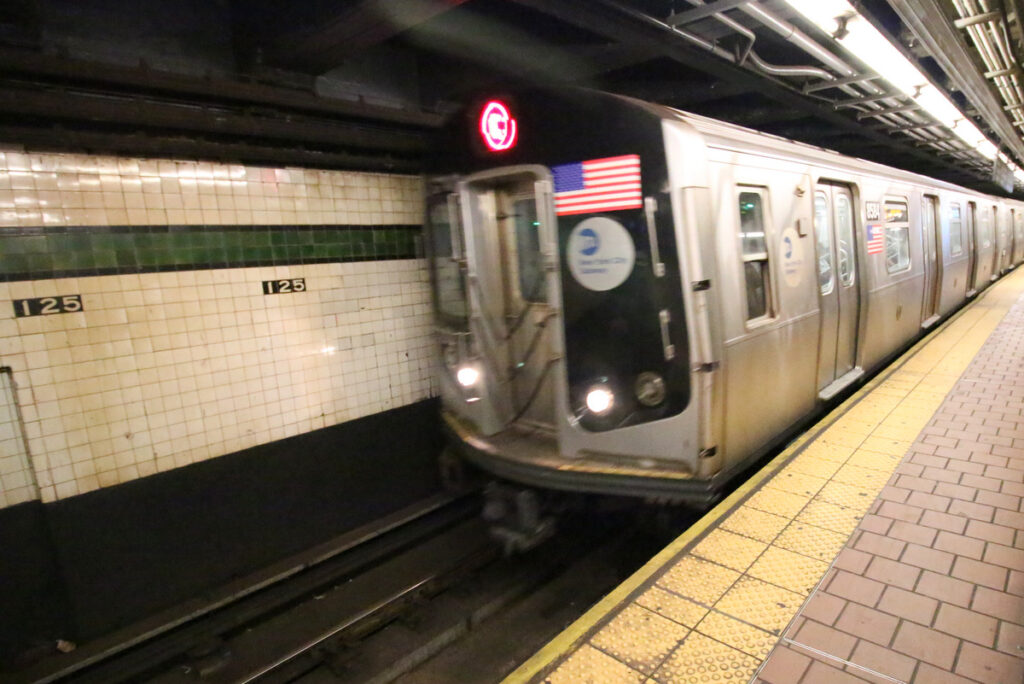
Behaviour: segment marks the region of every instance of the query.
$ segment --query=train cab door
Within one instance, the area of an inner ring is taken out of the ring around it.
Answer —
[[[820,350],[818,373],[819,397],[827,400],[863,373],[856,368],[856,344],[860,305],[857,257],[854,239],[855,229],[852,193],[846,186],[828,183],[818,183],[814,198],[814,222],[817,246],[821,319]]]
[[[549,302],[547,241],[541,230],[544,210],[548,203],[543,201],[544,193],[537,185],[545,185],[531,178],[494,188],[502,299],[503,326],[497,326],[504,331],[504,359],[510,401],[515,412],[514,421],[538,427],[554,428],[554,393],[548,371],[551,354],[553,326],[548,325],[555,311]]]
[[[977,275],[979,245],[977,219],[977,211],[975,202],[967,202],[966,222],[967,228],[968,262],[967,296],[973,296],[978,291],[975,283]]]
[[[939,319],[939,309],[941,296],[942,268],[942,249],[941,226],[938,217],[938,200],[935,196],[925,195],[922,199],[922,234],[925,256],[925,277],[924,298],[922,314],[922,327],[929,327]]]

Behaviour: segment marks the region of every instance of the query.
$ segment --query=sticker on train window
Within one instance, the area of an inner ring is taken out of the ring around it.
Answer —
[[[640,156],[633,154],[553,166],[555,211],[558,216],[635,209],[642,208],[641,171]]]
[[[887,202],[885,206],[886,215],[885,219],[887,223],[901,223],[907,221],[907,205],[903,203],[891,202]]]
[[[880,253],[884,250],[884,231],[881,225],[873,224],[869,224],[867,227],[866,251],[868,255]]]
[[[570,271],[576,281],[586,288],[593,291],[607,291],[621,285],[632,273],[635,262],[635,246],[629,233],[621,223],[606,217],[591,217],[580,222],[572,231],[569,237],[567,259]]]

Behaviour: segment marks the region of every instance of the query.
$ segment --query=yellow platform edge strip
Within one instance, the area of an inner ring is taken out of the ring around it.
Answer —
[[[503,684],[526,684],[562,656],[572,650],[591,631],[593,627],[663,568],[667,562],[679,554],[710,528],[717,524],[755,489],[776,472],[809,441],[813,440],[863,398],[900,369],[926,345],[991,294],[1000,283],[994,283],[927,334],[807,431],[795,439],[761,469],[614,589],[503,680]]]

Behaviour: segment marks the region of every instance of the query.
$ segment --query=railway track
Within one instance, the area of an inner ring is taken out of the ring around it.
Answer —
[[[165,619],[159,627],[142,625],[80,648],[64,657],[15,674],[11,683],[65,681],[85,683],[152,682],[162,684],[248,682],[407,682],[498,681],[663,546],[686,522],[656,534],[645,533],[653,526],[637,522],[636,508],[566,515],[553,538],[529,552],[506,558],[480,516],[480,500],[475,493],[457,497],[436,497],[313,550],[249,580],[245,588],[235,587],[211,594],[200,604],[179,608],[177,621]]]
[[[187,682],[320,682],[486,682],[499,680],[661,547],[675,531],[664,530],[662,535],[637,535],[632,513],[618,518],[614,514],[567,517],[555,537],[528,553],[502,559],[497,543],[490,539],[482,521],[466,520],[310,600],[239,632],[213,649],[149,680],[161,684],[183,684]]]

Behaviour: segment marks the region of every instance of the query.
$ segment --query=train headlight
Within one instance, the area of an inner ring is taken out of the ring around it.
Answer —
[[[593,413],[598,415],[602,415],[610,411],[614,404],[614,394],[608,387],[601,385],[597,385],[590,388],[585,399],[588,410]]]
[[[643,372],[638,375],[634,385],[634,390],[638,401],[643,405],[649,407],[653,407],[660,404],[665,400],[666,394],[665,382],[661,376],[653,372]]]
[[[467,388],[474,386],[478,382],[480,374],[478,370],[471,366],[464,366],[459,368],[456,374],[456,379],[462,387]]]

